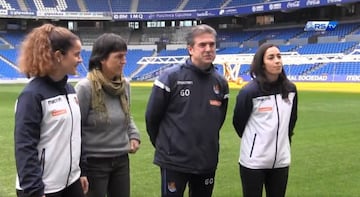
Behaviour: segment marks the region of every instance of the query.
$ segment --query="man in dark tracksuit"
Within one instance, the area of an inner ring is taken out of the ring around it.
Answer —
[[[184,64],[167,69],[155,82],[148,104],[146,114],[146,123],[147,129],[150,139],[156,150],[155,153],[154,163],[160,166],[161,170],[161,192],[163,197],[174,196],[183,196],[186,184],[189,184],[189,196],[196,197],[209,197],[212,195],[215,173],[218,161],[219,143],[219,131],[225,119],[228,101],[228,96],[229,90],[227,82],[221,75],[216,72],[212,63],[215,58],[215,41],[216,33],[214,29],[206,25],[200,25],[193,28],[189,34],[187,40],[190,57]]]

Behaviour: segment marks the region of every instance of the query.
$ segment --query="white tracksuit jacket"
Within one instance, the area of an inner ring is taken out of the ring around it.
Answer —
[[[62,190],[80,178],[80,169],[79,165],[81,150],[81,116],[77,96],[73,87],[67,83],[67,77],[57,83],[46,77],[39,77],[31,80],[21,93],[18,98],[15,111],[15,157],[18,176],[17,175],[16,188],[22,190],[25,196],[41,196],[45,193],[54,193]]]
[[[266,93],[260,90],[259,84],[254,80],[241,89],[237,97],[236,104],[234,111],[233,124],[238,134],[241,138],[240,154],[239,163],[243,166],[252,169],[266,169],[288,167],[291,161],[290,146],[291,139],[297,118],[297,91],[295,85],[291,83],[289,87],[290,91],[287,99],[283,99],[280,93],[280,87],[278,83],[270,84],[266,84],[270,91]]]

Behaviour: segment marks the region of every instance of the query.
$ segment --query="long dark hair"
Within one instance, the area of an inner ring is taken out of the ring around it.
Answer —
[[[265,73],[264,60],[264,55],[268,48],[274,47],[278,48],[279,47],[275,45],[270,43],[265,43],[260,46],[255,54],[251,65],[250,72],[251,78],[257,81],[259,84],[262,91],[267,92],[268,90],[267,91],[264,84],[269,83]],[[278,83],[280,84],[282,98],[288,98],[289,91],[289,87],[291,83],[288,79],[284,70],[283,68],[282,71],[279,75],[277,82]]]

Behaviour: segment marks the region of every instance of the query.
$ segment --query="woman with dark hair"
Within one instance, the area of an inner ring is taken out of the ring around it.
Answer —
[[[130,175],[128,153],[134,153],[138,150],[140,142],[139,132],[135,125],[130,113],[130,87],[128,82],[123,75],[123,68],[126,62],[127,46],[126,42],[118,35],[111,33],[105,33],[97,38],[94,44],[90,58],[89,65],[89,72],[86,78],[78,82],[75,87],[79,100],[82,118],[82,122],[83,156],[81,165],[83,170],[84,176],[87,176],[89,183],[88,197],[130,197]]]
[[[241,140],[239,165],[240,163],[240,173],[244,197],[261,197],[264,184],[267,197],[285,197],[291,155],[290,154],[290,147],[291,139],[297,118],[297,93],[296,86],[288,80],[284,71],[280,52],[278,47],[272,44],[263,44],[259,48],[254,56],[250,71],[251,76],[253,80],[240,90],[238,94],[234,111],[233,122],[234,127]]]
[[[85,177],[80,178],[80,167],[81,139],[80,110],[77,96],[73,87],[67,83],[68,75],[76,75],[77,65],[83,61],[80,55],[81,49],[80,38],[67,29],[49,24],[45,24],[32,30],[25,38],[20,48],[19,65],[21,71],[31,79],[19,96],[17,100],[15,114],[15,155],[17,172],[16,187],[18,197],[83,197],[87,189],[87,181]]]

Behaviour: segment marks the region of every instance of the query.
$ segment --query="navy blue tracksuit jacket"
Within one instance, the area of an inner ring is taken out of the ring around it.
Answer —
[[[215,70],[213,66],[207,71],[201,70],[194,66],[189,59],[184,64],[173,67],[167,70],[155,81],[148,104],[146,114],[146,123],[147,129],[150,139],[156,150],[155,153],[154,163],[164,168],[175,170],[180,172],[198,174],[207,173],[215,171],[218,163],[219,141],[219,131],[222,126],[225,119],[227,109],[229,89],[227,81]]]

